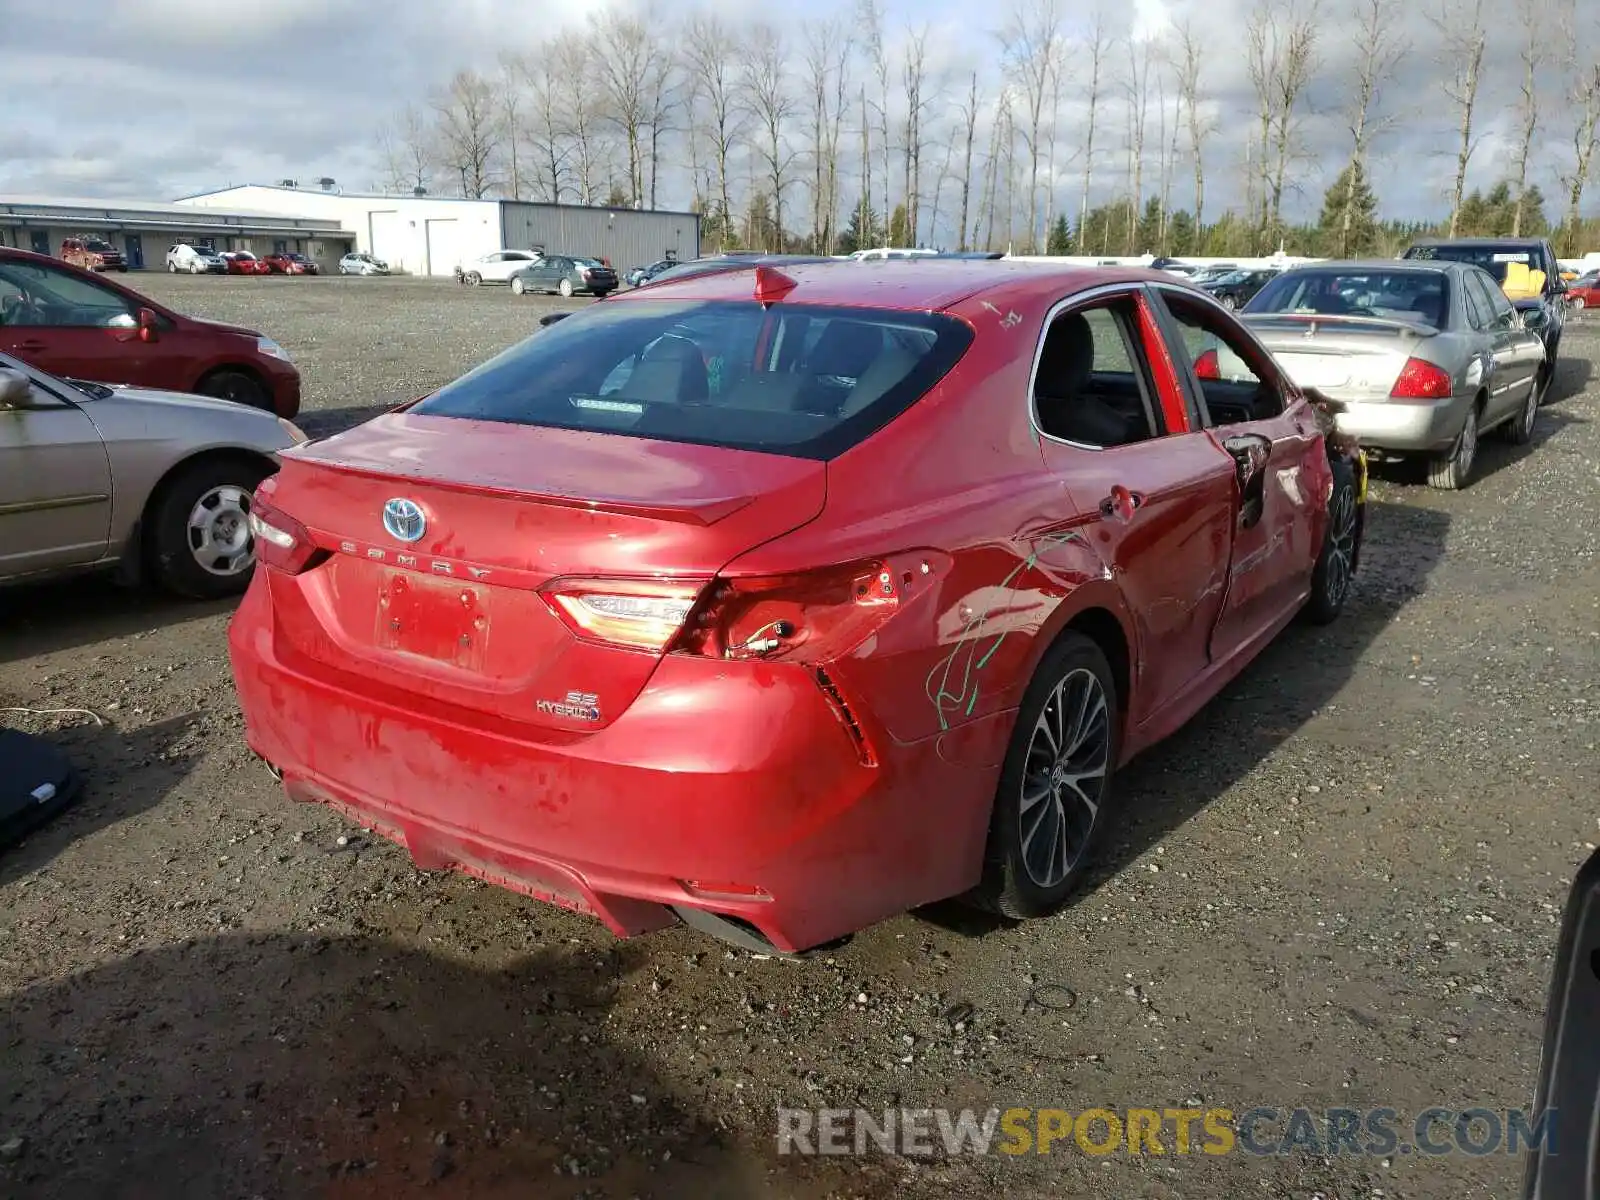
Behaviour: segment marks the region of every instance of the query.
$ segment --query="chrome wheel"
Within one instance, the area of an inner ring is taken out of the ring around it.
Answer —
[[[202,494],[191,510],[187,522],[188,545],[196,563],[209,574],[224,577],[237,575],[250,569],[254,562],[253,541],[248,522],[251,492],[239,486],[225,485],[212,488]]]
[[[1037,720],[1027,752],[1021,788],[1018,829],[1022,863],[1033,884],[1051,889],[1067,878],[1085,852],[1098,818],[1108,770],[1112,733],[1108,698],[1096,674],[1081,667],[1072,670],[1055,685]]]
[[[1335,492],[1329,512],[1329,536],[1324,591],[1328,605],[1336,609],[1343,605],[1352,580],[1356,538],[1356,501],[1354,488],[1344,487]]]

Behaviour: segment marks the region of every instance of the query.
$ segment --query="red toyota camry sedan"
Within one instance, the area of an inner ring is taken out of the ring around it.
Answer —
[[[1117,767],[1186,721],[1298,614],[1328,622],[1343,607],[1359,557],[1365,498],[1364,460],[1326,440],[1318,414],[1248,331],[1211,298],[1166,273],[933,260],[873,272],[849,263],[729,271],[626,293],[554,324],[426,398],[343,433],[288,451],[251,512],[260,566],[230,629],[231,653],[250,743],[297,800],[325,803],[405,846],[422,869],[451,868],[596,917],[623,936],[682,921],[745,945],[799,952],[926,902],[961,895],[1013,917],[1050,913],[1082,878],[1107,821]]]

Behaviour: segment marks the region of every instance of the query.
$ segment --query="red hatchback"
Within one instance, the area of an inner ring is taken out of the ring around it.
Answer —
[[[0,247],[0,349],[57,376],[222,397],[293,418],[300,407],[301,377],[282,346],[254,330],[187,317],[102,276],[32,252]]]
[[[837,264],[728,272],[645,288],[572,315],[407,408],[287,453],[252,510],[261,564],[230,629],[230,649],[251,747],[279,773],[291,798],[328,804],[405,846],[423,869],[453,868],[597,917],[621,935],[682,920],[744,944],[800,951],[923,903],[963,893],[1012,917],[1051,912],[1084,876],[1119,765],[1184,723],[1299,613],[1331,621],[1347,598],[1364,524],[1365,463],[1326,443],[1315,411],[1254,338],[1213,299],[1163,273],[961,261],[915,263],[891,274]]]

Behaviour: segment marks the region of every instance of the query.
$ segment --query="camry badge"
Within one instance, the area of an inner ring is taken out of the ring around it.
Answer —
[[[421,507],[412,500],[401,498],[392,498],[385,503],[382,513],[382,520],[385,530],[399,540],[409,543],[418,541],[426,533],[427,522]]]

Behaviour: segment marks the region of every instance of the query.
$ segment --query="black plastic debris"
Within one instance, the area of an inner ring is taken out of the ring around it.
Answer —
[[[81,787],[81,778],[66,756],[46,740],[14,730],[0,728],[0,851],[10,848],[31,832],[53,819],[75,802]]]

